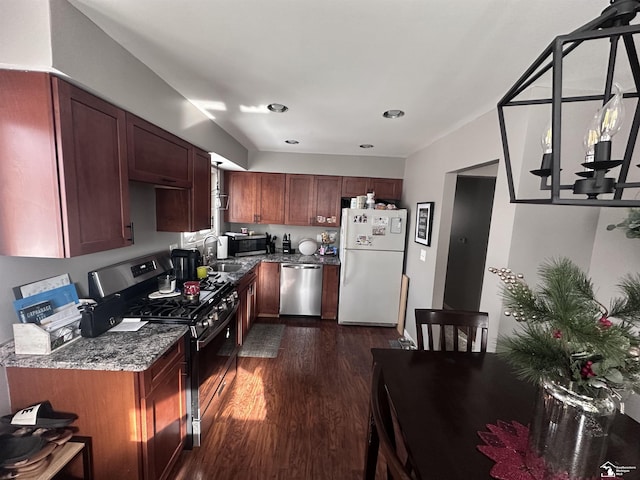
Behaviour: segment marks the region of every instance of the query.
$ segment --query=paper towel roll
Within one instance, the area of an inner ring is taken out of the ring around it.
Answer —
[[[217,249],[217,259],[226,259],[228,256],[228,237],[226,236],[219,236],[218,238]]]

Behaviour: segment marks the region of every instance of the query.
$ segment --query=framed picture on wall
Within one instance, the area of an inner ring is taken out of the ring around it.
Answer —
[[[417,204],[416,213],[415,236],[415,242],[428,246],[430,246],[431,240],[431,235],[433,220],[433,216],[434,202],[423,202]]]

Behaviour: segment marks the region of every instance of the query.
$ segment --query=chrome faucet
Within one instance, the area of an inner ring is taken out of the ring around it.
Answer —
[[[203,251],[203,256],[204,264],[208,266],[210,261],[213,256],[213,252],[209,253],[207,252],[206,247],[206,243],[211,239],[217,240],[218,238],[217,234],[212,233],[208,233],[203,239],[202,247]]]

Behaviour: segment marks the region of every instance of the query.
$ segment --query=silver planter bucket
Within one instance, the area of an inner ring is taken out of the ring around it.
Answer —
[[[576,393],[569,388],[550,381],[542,381],[530,429],[528,449],[526,459],[527,466],[534,471],[544,471],[544,480],[588,480],[600,478],[600,467],[604,461],[610,428],[616,414],[616,405],[611,396],[604,390],[598,399]]]

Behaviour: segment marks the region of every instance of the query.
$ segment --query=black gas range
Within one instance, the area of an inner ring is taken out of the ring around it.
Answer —
[[[203,421],[208,408],[234,378],[237,370],[238,330],[236,316],[239,300],[235,285],[222,279],[219,273],[200,281],[200,293],[198,298],[190,299],[177,292],[168,296],[157,294],[158,277],[172,271],[170,254],[163,252],[136,258],[89,272],[89,295],[99,303],[117,297],[125,301],[121,317],[156,323],[184,324],[188,326],[189,332],[186,341],[186,385],[188,410],[187,415],[187,448],[199,446]]]

